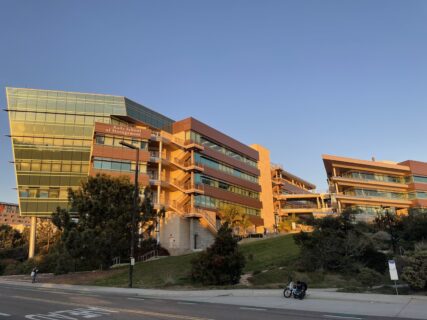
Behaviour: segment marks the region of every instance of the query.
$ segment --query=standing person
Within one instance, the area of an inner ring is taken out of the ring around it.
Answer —
[[[35,283],[36,281],[37,274],[39,270],[38,269],[37,267],[34,267],[31,273],[32,283]]]

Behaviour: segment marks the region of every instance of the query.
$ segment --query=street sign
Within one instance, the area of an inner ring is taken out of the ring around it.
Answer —
[[[399,280],[395,261],[393,260],[389,260],[388,263],[389,267],[390,277],[391,280],[395,281]]]
[[[135,258],[132,257],[130,261],[131,265],[134,266],[135,264]]]

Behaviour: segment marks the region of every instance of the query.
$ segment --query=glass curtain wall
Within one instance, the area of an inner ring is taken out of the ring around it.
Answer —
[[[8,104],[8,110],[21,214],[46,216],[51,214],[58,206],[67,207],[67,188],[77,189],[82,181],[86,180],[89,172],[90,155],[93,136],[94,122],[111,123],[110,115],[126,115],[124,97],[42,90],[7,88],[6,92]]]

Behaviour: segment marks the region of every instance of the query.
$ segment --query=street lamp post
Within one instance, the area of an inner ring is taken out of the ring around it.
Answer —
[[[133,268],[135,261],[134,255],[135,221],[135,214],[139,213],[138,199],[139,195],[138,179],[139,171],[139,154],[140,148],[137,147],[124,141],[121,141],[120,144],[128,148],[136,150],[136,157],[135,176],[134,181],[135,179],[134,200],[134,209],[131,216],[131,240],[130,253],[129,276],[129,287],[132,288],[133,286]]]

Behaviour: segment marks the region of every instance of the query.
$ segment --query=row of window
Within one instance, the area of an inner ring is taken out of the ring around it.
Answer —
[[[14,88],[10,87],[6,89],[9,99],[14,98],[26,98],[49,99],[55,99],[55,101],[78,101],[88,103],[90,102],[97,103],[122,104],[124,98],[121,96],[117,96],[101,94],[93,94],[63,91],[51,90],[34,89],[22,88]]]
[[[45,201],[45,199],[37,199],[37,201],[33,201],[36,199],[28,199],[26,200],[20,201],[21,214],[26,215],[26,214],[35,215],[46,215],[51,214],[55,211],[58,206],[65,208],[67,208],[68,204],[68,200],[49,201]]]
[[[27,135],[38,136],[43,135],[51,137],[57,136],[64,137],[92,138],[93,132],[93,125],[77,125],[46,123],[41,122],[41,123],[20,122],[13,121],[11,124],[11,130],[12,136],[23,136]]]
[[[408,198],[412,200],[413,199],[427,199],[427,192],[422,192],[418,191],[416,192],[412,192],[408,193]]]
[[[416,191],[407,193],[395,192],[383,191],[379,190],[359,189],[351,189],[344,191],[344,195],[350,195],[360,197],[367,197],[380,198],[395,199],[402,200],[411,199],[409,200],[416,199],[427,199],[427,192]]]
[[[76,173],[83,173],[88,174],[89,168],[87,161],[83,163],[69,162],[58,162],[36,161],[20,161],[15,163],[17,172],[48,172],[69,173],[69,172]]]
[[[253,191],[243,188],[221,181],[203,175],[197,174],[195,176],[195,181],[197,184],[201,183],[217,188],[221,189],[238,194],[244,196],[256,199],[259,199],[259,193],[254,191]]]
[[[393,192],[377,190],[361,189],[350,189],[343,192],[345,193],[343,194],[347,195],[359,197],[374,198],[381,198],[392,199],[403,200],[407,199],[407,194],[398,192]]]
[[[230,149],[223,146],[217,144],[204,137],[197,133],[193,131],[187,131],[186,134],[186,140],[191,140],[211,149],[224,154],[230,157],[247,164],[254,167],[257,167],[257,162],[247,157],[235,152]]]
[[[420,183],[426,183],[427,185],[427,177],[419,176],[410,176],[409,179],[408,183],[413,183],[411,182]]]
[[[72,147],[91,147],[92,141],[88,139],[81,139],[59,138],[42,137],[24,136],[18,137],[13,137],[13,142],[15,147],[20,146],[33,146],[31,145],[43,146]]]
[[[201,195],[197,195],[193,198],[195,198],[195,205],[207,208],[216,209],[220,209],[218,210],[225,209],[227,206],[232,205],[238,207],[242,212],[246,214],[259,216],[260,214],[260,210],[258,209],[247,207],[221,200],[212,197]]]
[[[58,123],[62,123],[80,125],[91,125],[95,122],[110,123],[110,117],[106,116],[80,115],[60,113],[33,112],[28,111],[10,111],[9,116],[12,120],[17,121],[37,122]]]
[[[68,189],[66,188],[27,188],[23,189],[19,189],[19,195],[21,199],[24,198],[30,198],[51,199],[67,199],[68,197]]]
[[[71,96],[41,96],[37,94],[13,94],[8,92],[9,103],[8,105],[10,109],[31,110],[57,112],[65,112],[99,114],[125,114],[124,98],[120,97],[110,97],[106,96],[100,99],[95,95],[83,97]]]
[[[134,172],[136,168],[136,162],[129,161],[123,160],[108,159],[102,158],[94,158],[93,165],[94,169],[105,170],[115,171],[128,172]],[[146,172],[147,167],[146,163],[140,163],[139,168],[139,172]]]
[[[82,181],[86,181],[88,176],[87,173],[69,175],[57,174],[48,174],[39,172],[39,174],[19,174],[19,172],[17,176],[18,186],[62,186],[66,187],[71,186],[81,186]]]
[[[167,131],[167,132],[171,132],[171,128],[174,121],[165,116],[147,108],[130,100],[126,99],[126,107],[128,116],[132,117],[150,125],[150,126]]]
[[[245,173],[239,170],[223,164],[205,157],[200,155],[201,154],[196,153],[195,156],[195,161],[212,168],[223,172],[236,177],[255,183],[258,183],[258,177]]]
[[[396,183],[405,183],[405,181],[404,177],[393,176],[387,175],[370,173],[360,172],[348,172],[342,175],[342,176],[346,178],[356,179],[361,180],[367,180],[378,181]]]
[[[408,176],[404,177],[387,175],[374,173],[359,172],[351,172],[343,173],[342,177],[361,180],[367,180],[387,182],[407,184],[410,183],[427,183],[427,177],[419,176]]]
[[[86,148],[86,150],[82,151],[77,151],[73,149],[52,148],[48,149],[38,147],[26,148],[19,148],[15,147],[14,152],[16,161],[26,159],[38,160],[57,161],[89,161],[90,157],[90,148]]]
[[[101,135],[96,135],[95,140],[96,144],[101,145],[111,146],[118,147],[124,147],[119,143],[123,141],[125,142],[133,145],[143,150],[147,150],[148,148],[148,142],[146,141],[142,141],[135,139],[129,139],[120,137],[116,137]]]

